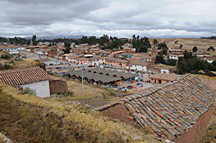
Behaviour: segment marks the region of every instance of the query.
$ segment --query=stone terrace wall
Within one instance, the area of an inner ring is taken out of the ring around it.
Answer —
[[[126,123],[133,124],[135,125],[133,119],[133,117],[131,117],[129,112],[124,105],[120,104],[114,104],[114,105],[107,108],[106,107],[102,109],[98,110],[99,111],[100,111],[106,116],[110,117],[114,119],[117,119],[121,121]]]
[[[68,92],[68,87],[66,81],[60,80],[51,80],[49,81],[50,87],[50,93],[53,94],[59,94]]]
[[[212,106],[210,109],[199,118],[196,124],[185,133],[178,138],[176,139],[176,143],[199,143],[202,139],[203,135],[204,137],[206,132],[207,131],[209,122],[213,114],[215,109],[216,109],[215,106]]]

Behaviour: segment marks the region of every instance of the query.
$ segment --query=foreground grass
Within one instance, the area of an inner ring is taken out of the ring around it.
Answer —
[[[118,122],[113,122],[102,116],[96,112],[90,112],[86,113],[86,110],[76,105],[66,105],[61,102],[44,100],[33,96],[25,95],[20,95],[15,89],[6,87],[0,87],[0,129],[4,134],[10,138],[15,142],[28,143],[37,143],[41,142],[52,143],[116,143],[153,143],[157,142],[149,135],[145,135],[140,131],[132,127],[122,123]]]

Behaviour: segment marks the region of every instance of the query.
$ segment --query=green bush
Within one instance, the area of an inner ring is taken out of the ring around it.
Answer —
[[[2,55],[1,56],[2,59],[6,59],[7,60],[12,58],[13,56],[7,53]]]
[[[25,88],[22,90],[22,94],[26,94],[34,96],[36,96],[36,92],[29,88]]]

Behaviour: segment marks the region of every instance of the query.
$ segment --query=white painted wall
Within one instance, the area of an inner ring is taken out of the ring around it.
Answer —
[[[163,73],[170,73],[170,71],[166,69],[161,69],[160,72]]]
[[[142,71],[147,72],[147,67],[138,65],[133,65],[129,68],[132,70]]]
[[[36,96],[41,97],[50,97],[50,93],[49,82],[47,79],[46,81],[42,81],[30,84],[23,85],[22,88],[28,88],[34,91],[35,91],[36,95]]]

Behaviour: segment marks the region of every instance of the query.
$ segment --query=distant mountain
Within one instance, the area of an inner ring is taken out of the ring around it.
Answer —
[[[201,39],[212,39],[216,40],[216,36],[213,36],[209,37],[201,37]]]
[[[70,36],[66,35],[68,36],[64,35],[56,35],[52,36],[38,36],[37,38],[41,40],[45,40],[43,39],[50,40],[62,38],[63,40],[64,38],[67,39],[78,39],[82,38],[83,35],[68,35]]]
[[[37,39],[40,40],[52,40],[61,38],[64,39],[64,38],[67,39],[81,39],[83,35],[57,35],[45,36],[41,36],[37,35]],[[33,37],[24,37],[27,39],[31,39]]]

